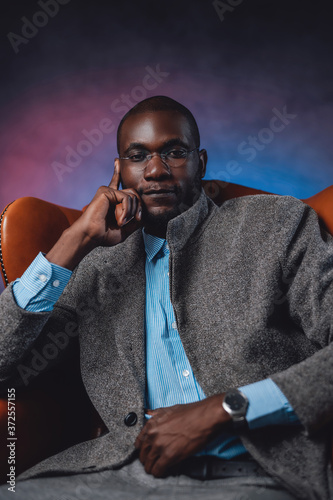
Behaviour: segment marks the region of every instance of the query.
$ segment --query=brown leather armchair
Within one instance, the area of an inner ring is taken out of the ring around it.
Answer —
[[[59,372],[51,371],[38,377],[28,387],[16,388],[16,434],[17,438],[16,461],[16,473],[18,474],[41,460],[78,442],[98,437],[105,427],[91,403],[85,391],[80,375],[79,364],[71,362]],[[81,215],[82,211],[66,208],[32,197],[19,198],[5,207],[0,217],[0,260],[1,274],[6,286],[12,281],[20,277],[39,251],[47,253],[63,232],[69,226]],[[202,181],[206,193],[219,205],[231,198],[255,194],[272,194],[259,190],[221,181]],[[316,210],[321,224],[329,232],[333,235],[333,185],[312,197],[302,200]],[[0,430],[1,440],[5,441],[7,437],[7,397],[5,393],[0,401]],[[8,470],[6,446],[0,449],[0,481],[5,482]]]

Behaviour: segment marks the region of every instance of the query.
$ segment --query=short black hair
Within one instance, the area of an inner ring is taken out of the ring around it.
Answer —
[[[153,96],[138,103],[125,114],[118,127],[117,134],[117,149],[119,155],[120,149],[120,138],[122,126],[126,119],[134,115],[147,112],[164,111],[176,111],[185,117],[189,125],[191,133],[195,142],[196,147],[200,148],[200,136],[198,127],[195,119],[192,113],[184,106],[170,97],[164,96]]]

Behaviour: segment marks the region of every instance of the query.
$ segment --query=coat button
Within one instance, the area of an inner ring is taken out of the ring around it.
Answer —
[[[137,422],[137,417],[136,413],[132,412],[131,412],[125,417],[124,422],[127,427],[134,426]]]

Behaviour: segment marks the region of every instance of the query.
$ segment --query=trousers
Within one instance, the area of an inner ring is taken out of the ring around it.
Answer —
[[[108,470],[83,474],[34,478],[16,481],[15,494],[8,491],[8,485],[1,485],[0,490],[0,500],[6,500],[13,497],[17,500],[171,500],[295,500],[294,496],[280,487],[274,479],[268,476],[258,477],[250,476],[229,478],[201,481],[184,475],[156,478],[146,473],[141,462],[137,459],[117,470]]]
[[[0,490],[0,500],[6,500],[13,497],[17,500],[153,500],[296,500],[294,496],[282,488],[270,477],[254,477],[250,476],[202,481],[183,475],[167,477],[162,479],[156,478],[146,473],[141,462],[137,459],[130,464],[124,465],[121,469],[62,476],[45,477],[28,479],[16,482],[14,495],[8,489],[8,485],[1,485]]]

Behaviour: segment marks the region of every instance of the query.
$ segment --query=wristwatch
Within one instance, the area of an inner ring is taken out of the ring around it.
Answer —
[[[222,406],[227,413],[231,416],[234,428],[237,429],[247,427],[247,422],[245,417],[249,403],[248,399],[242,392],[237,389],[230,389],[226,391],[223,399]]]

